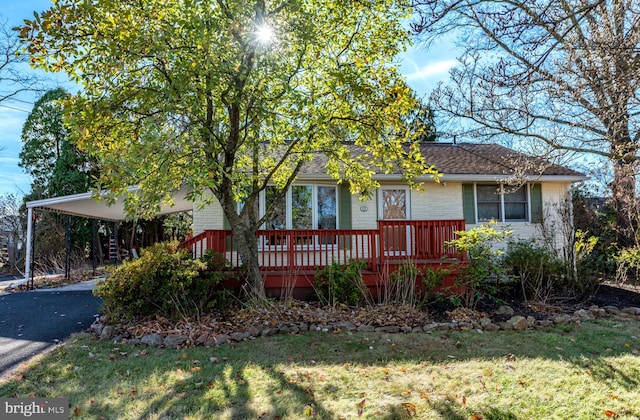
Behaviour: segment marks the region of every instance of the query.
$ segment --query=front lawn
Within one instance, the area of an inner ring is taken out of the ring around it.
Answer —
[[[233,419],[363,418],[482,419],[575,419],[640,418],[640,326],[637,322],[602,319],[594,322],[558,326],[535,331],[502,331],[481,333],[477,331],[445,331],[431,334],[319,333],[261,338],[215,348],[163,349],[113,344],[82,335],[72,338],[43,358],[29,365],[0,386],[0,397],[67,397],[71,401],[71,418],[140,419],[199,419],[210,418]]]

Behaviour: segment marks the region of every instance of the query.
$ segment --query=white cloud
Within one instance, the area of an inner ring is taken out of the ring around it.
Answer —
[[[456,60],[449,59],[432,63],[419,67],[415,62],[408,60],[409,64],[413,66],[413,72],[405,74],[405,77],[409,80],[436,78],[440,79],[453,67],[457,64]]]

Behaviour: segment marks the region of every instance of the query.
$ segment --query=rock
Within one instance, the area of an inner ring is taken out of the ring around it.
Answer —
[[[446,323],[434,322],[423,326],[423,332],[429,332],[439,330],[448,330],[454,328],[454,324],[452,323]]]
[[[102,328],[100,335],[100,340],[107,340],[111,339],[114,335],[115,334],[115,330],[114,326],[108,325]]]
[[[250,337],[251,335],[250,333],[246,332],[234,332],[229,335],[230,339],[230,340],[238,342],[242,341],[245,339]]]
[[[598,308],[597,306],[595,307],[590,307],[589,310],[594,317],[595,318],[600,318],[606,316],[606,310],[601,308]]]
[[[209,333],[207,332],[205,332],[198,336],[195,341],[197,345],[204,345],[209,339]]]
[[[183,344],[188,340],[188,336],[177,334],[169,334],[164,340],[164,346],[168,348],[176,348]]]
[[[309,325],[307,323],[303,322],[299,323],[298,327],[301,333],[302,332],[308,332],[309,330]]]
[[[527,316],[526,320],[529,328],[532,328],[536,326],[536,319],[532,316]]]
[[[492,320],[490,318],[486,317],[482,317],[481,319],[480,317],[479,324],[481,328],[483,328],[488,325],[491,324],[492,324]]]
[[[411,331],[411,333],[420,333],[422,332],[422,328],[420,327],[413,327]]]
[[[457,322],[455,328],[462,330],[470,330],[474,328],[474,327],[473,323],[469,322]]]
[[[407,333],[411,333],[413,329],[412,327],[408,326],[404,326],[400,327],[400,329],[401,332],[406,334]]]
[[[562,314],[553,318],[553,323],[556,324],[565,324],[571,322],[571,316],[567,314]]]
[[[278,329],[276,328],[265,328],[260,332],[260,336],[271,336],[276,334],[277,332],[278,334]]]
[[[94,334],[98,336],[100,336],[105,325],[99,322],[94,322],[94,324],[93,322],[89,328],[89,331]]]
[[[373,332],[375,331],[375,327],[371,325],[367,324],[363,324],[363,325],[358,326],[356,330],[358,332]]]
[[[383,326],[375,328],[375,332],[386,333],[398,333],[400,330],[401,329],[397,326]]]
[[[640,315],[640,308],[636,307],[629,307],[622,309],[622,312],[626,314],[633,315]]]
[[[230,341],[230,337],[228,335],[222,334],[221,335],[215,336],[210,336],[208,339],[204,344],[204,346],[209,347],[217,346],[226,343]]]
[[[509,306],[505,305],[501,305],[495,313],[499,315],[513,315],[515,312],[513,308]]]
[[[510,324],[506,322],[499,322],[496,324],[500,329],[505,330],[512,330],[513,328],[512,324]]]
[[[594,317],[592,313],[591,312],[584,309],[580,309],[580,310],[575,311],[573,315],[577,318],[582,321],[586,321],[594,319]]]
[[[529,325],[526,318],[522,316],[517,315],[510,318],[507,322],[505,323],[510,325],[511,329],[520,331],[522,330],[526,330],[529,326]]]
[[[333,325],[334,329],[338,329],[338,328],[344,331],[356,331],[356,327],[352,322],[348,321],[342,321],[335,324]]]
[[[618,307],[614,306],[605,306],[603,309],[608,313],[614,315],[621,315],[622,313],[622,312]]]
[[[140,344],[141,342],[141,340],[136,338],[129,338],[122,341],[126,343],[126,344],[135,346]]]
[[[257,337],[259,336],[261,332],[260,329],[259,329],[255,327],[248,327],[246,331],[246,333],[248,333],[250,337]]]
[[[481,328],[485,331],[496,331],[500,329],[500,326],[497,325],[492,323],[490,323],[486,325]]]
[[[154,334],[149,334],[142,337],[141,342],[141,343],[149,346],[158,347],[163,345],[164,344],[164,340],[163,339],[159,334],[153,333]]]
[[[548,320],[544,319],[546,320],[541,320],[537,321],[537,325],[538,325],[541,327],[547,327],[551,325],[553,325],[554,322],[552,320]]]

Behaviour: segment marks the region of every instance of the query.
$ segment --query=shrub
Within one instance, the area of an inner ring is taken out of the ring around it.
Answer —
[[[337,262],[331,264],[316,272],[313,286],[318,298],[323,304],[333,306],[339,303],[355,306],[364,303],[368,294],[367,288],[363,281],[361,271],[365,267],[365,263],[361,261],[352,261],[344,265]]]
[[[216,299],[219,293],[217,287],[225,278],[224,272],[200,260],[192,258],[188,250],[180,249],[177,242],[156,244],[141,251],[140,258],[126,262],[115,270],[96,288],[95,293],[103,299],[103,310],[109,319],[116,321],[133,319],[158,314],[172,318],[194,316],[199,316],[220,301]],[[210,255],[208,262],[214,258]]]
[[[501,250],[496,248],[497,244],[505,240],[513,232],[505,230],[497,230],[495,221],[469,230],[456,232],[457,238],[446,243],[447,244],[467,253],[467,261],[461,267],[453,289],[452,301],[459,301],[465,308],[474,309],[482,297],[494,297],[496,289],[491,279],[499,279],[502,274],[500,260]]]
[[[558,292],[564,287],[567,276],[567,267],[563,260],[558,257],[550,245],[534,238],[526,240],[509,241],[506,252],[503,257],[503,264],[507,272],[519,281],[524,299],[545,302],[553,295]]]

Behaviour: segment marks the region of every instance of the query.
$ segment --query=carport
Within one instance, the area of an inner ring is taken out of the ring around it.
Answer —
[[[110,204],[105,199],[97,199],[94,194],[90,192],[32,201],[26,203],[28,215],[27,224],[26,252],[25,265],[25,275],[23,279],[11,284],[10,287],[26,284],[32,276],[31,265],[33,260],[34,216],[34,210],[41,210],[105,221],[120,222],[132,217],[125,209],[125,200],[130,196],[135,195],[138,190],[137,187],[130,187],[125,194],[117,199],[114,203]],[[170,202],[161,204],[160,210],[156,212],[156,216],[193,210],[193,203],[187,199],[188,190],[182,189],[171,194]],[[100,197],[105,197],[107,193],[102,193]]]

